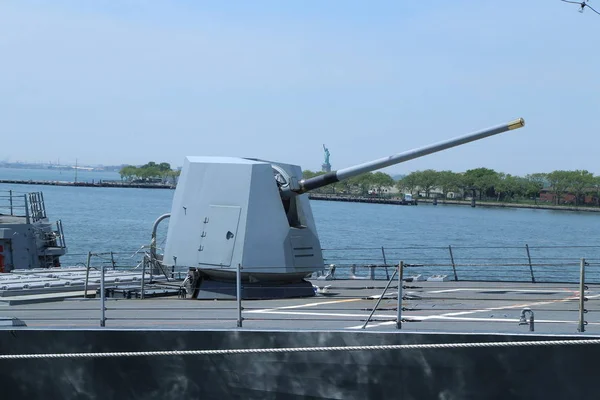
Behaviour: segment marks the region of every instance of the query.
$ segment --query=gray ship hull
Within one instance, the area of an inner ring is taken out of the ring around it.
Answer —
[[[119,357],[115,358],[4,360],[0,383],[4,398],[95,399],[250,399],[380,399],[384,398],[413,399],[520,399],[579,398],[584,393],[593,394],[600,386],[596,380],[600,347],[593,345],[470,348],[452,349],[343,351],[329,352],[269,353],[235,355]],[[557,339],[583,339],[580,337],[529,335],[318,331],[166,330],[27,330],[0,331],[0,354],[220,349],[374,345],[395,344],[515,341]]]

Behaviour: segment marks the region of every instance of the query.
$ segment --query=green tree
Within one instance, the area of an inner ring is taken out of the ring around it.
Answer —
[[[506,200],[512,200],[515,196],[519,197],[523,197],[527,193],[528,187],[530,183],[527,179],[507,174],[500,173],[498,180],[493,189],[496,191],[498,202],[502,196]]]
[[[358,189],[359,194],[366,195],[373,185],[372,173],[366,173],[350,178],[349,180],[349,184]]]
[[[478,190],[480,200],[484,196],[489,197],[495,195],[494,186],[498,183],[499,177],[498,172],[487,168],[478,168],[476,169],[467,170],[464,174],[464,182],[467,188]]]
[[[438,173],[432,169],[427,169],[429,170],[419,171],[415,172],[416,177],[417,185],[420,191],[425,191],[425,197],[429,198],[430,192],[438,183]]]
[[[415,173],[414,172],[405,176],[397,182],[396,183],[396,187],[397,187],[399,191],[407,191],[412,195],[417,186],[417,182]]]
[[[545,184],[548,180],[546,173],[532,173],[534,174],[529,174],[525,177],[528,182],[526,194],[529,197],[534,197],[536,204],[541,190],[544,188]]]
[[[600,176],[597,176],[593,178],[593,180],[592,187],[595,189],[596,201],[598,207],[600,207]]]
[[[129,165],[122,167],[119,172],[121,177],[121,180],[126,179],[124,180],[131,181],[138,173],[138,168],[134,166]]]
[[[169,172],[169,176],[173,179],[173,183],[176,185],[180,176],[181,172],[181,170],[170,170]]]
[[[163,183],[166,183],[167,179],[172,176],[172,170],[170,164],[166,162],[161,162],[161,163],[157,165],[157,167],[160,172],[160,174],[162,178]]]
[[[346,188],[347,185],[344,185],[343,182],[335,182],[337,183],[330,184],[326,186],[314,190],[311,192],[318,193],[335,193]],[[308,179],[325,174],[326,172],[321,171],[315,172],[308,170],[304,170],[302,173],[302,179]]]
[[[575,171],[569,171],[569,188],[575,196],[576,205],[578,205],[585,200],[585,195],[594,184],[594,175],[586,170],[577,170]]]
[[[161,177],[162,175],[161,171],[159,170],[158,166],[154,165],[152,166],[142,167],[139,172],[138,176],[145,179],[156,178]]]
[[[392,177],[389,175],[385,173],[381,172],[376,172],[371,176],[372,184],[377,188],[377,192],[381,194],[384,188],[393,187],[395,183]]]
[[[446,199],[449,192],[454,191],[459,191],[461,184],[461,175],[448,170],[437,172],[437,184],[442,192],[443,198]]]
[[[165,162],[158,164],[152,161],[139,167],[129,165],[125,166],[119,171],[122,179],[130,181],[134,178],[142,179],[159,178],[166,182],[169,177],[173,177],[175,182],[177,176],[178,178],[180,171],[172,171],[170,164]],[[178,172],[175,175],[174,172]]]
[[[302,177],[303,179],[307,179],[312,178],[321,174],[323,173],[314,172],[310,170],[305,170],[303,171],[302,172]]]
[[[534,174],[529,174],[525,176],[526,179],[531,182],[535,184],[539,187],[539,190],[542,190],[548,180],[547,176],[549,175],[546,173],[532,173]]]
[[[566,192],[570,185],[570,178],[571,174],[567,171],[561,170],[557,170],[547,174],[547,179],[550,184],[552,192],[554,195],[554,204],[559,205],[562,197]]]

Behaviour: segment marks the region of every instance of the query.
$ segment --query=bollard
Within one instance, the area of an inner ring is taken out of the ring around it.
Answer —
[[[534,328],[534,317],[533,312],[530,317],[529,325],[530,327],[530,331],[532,331],[532,333],[535,329]]]
[[[519,325],[529,325],[529,329],[532,333],[534,330],[534,312],[529,308],[525,308],[521,311]],[[527,320],[527,313],[530,317],[528,322]]]

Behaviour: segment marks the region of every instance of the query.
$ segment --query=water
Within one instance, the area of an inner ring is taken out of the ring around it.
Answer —
[[[52,181],[75,182],[75,178],[79,182],[97,182],[100,180],[121,180],[120,173],[108,171],[96,171],[78,170],[75,173],[75,169],[71,170],[46,169],[8,168],[0,168],[0,179],[5,180],[29,180]]]
[[[446,274],[453,278],[452,259],[456,265],[457,273],[459,279],[531,280],[530,257],[534,276],[538,281],[549,280],[561,275],[561,280],[578,281],[579,263],[582,257],[592,264],[588,269],[587,275],[589,279],[600,279],[600,246],[597,240],[600,234],[600,213],[594,213],[523,209],[471,207],[456,205],[440,205],[398,206],[360,203],[338,203],[312,201],[326,261],[337,264],[382,263],[384,254],[387,262],[396,264],[400,261],[411,264],[424,264],[410,271],[409,274],[422,273],[426,276],[438,273]]]
[[[326,261],[338,265],[383,264],[384,255],[389,264],[406,263],[424,265],[410,270],[409,274],[427,274],[441,273],[455,277],[448,246],[452,246],[455,267],[459,279],[508,279],[531,280],[531,273],[525,245],[529,245],[533,272],[538,281],[552,279],[558,275],[564,280],[574,281],[578,279],[579,259],[583,257],[591,262],[587,275],[589,279],[600,279],[597,269],[600,264],[600,214],[545,210],[507,209],[443,205],[398,206],[373,204],[312,201],[312,206]],[[22,193],[34,191],[43,191],[50,220],[62,219],[69,253],[63,262],[70,265],[85,261],[86,252],[115,252],[121,262],[134,264],[139,257],[133,254],[142,247],[149,244],[152,225],[157,217],[170,211],[174,191],[153,189],[63,187],[28,185],[0,185],[0,191],[11,190]],[[159,248],[164,242],[167,223],[163,223],[159,236]],[[30,173],[29,179],[41,179],[38,172]],[[86,177],[99,175],[89,171]]]

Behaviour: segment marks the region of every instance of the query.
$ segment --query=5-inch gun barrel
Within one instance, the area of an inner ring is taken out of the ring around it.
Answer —
[[[299,181],[299,189],[293,191],[300,194],[362,174],[424,156],[433,153],[478,140],[501,133],[523,127],[525,123],[524,118],[520,118],[511,122],[492,127],[465,135],[426,146],[361,164],[331,172],[315,177]]]

